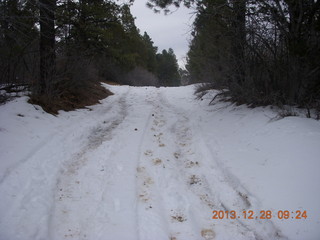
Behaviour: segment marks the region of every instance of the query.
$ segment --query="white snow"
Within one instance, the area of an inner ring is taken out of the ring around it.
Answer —
[[[203,101],[195,100],[194,86],[166,88],[116,86],[104,85],[116,94],[87,109],[61,113],[57,116],[48,115],[39,107],[27,103],[27,97],[17,98],[0,107],[0,240],[60,240],[64,239],[111,240],[180,240],[205,239],[263,239],[320,240],[320,122],[302,117],[292,117],[276,120],[277,113],[269,108],[248,109],[244,106],[235,106],[228,103],[218,103],[212,106],[208,105],[215,92],[207,94]],[[229,211],[236,211],[238,219],[212,219],[214,211]],[[289,219],[277,219],[278,210],[288,210],[291,214]],[[272,210],[272,219],[259,219],[260,211]],[[244,220],[242,211],[253,211],[258,218]],[[296,211],[307,212],[307,218],[295,219]]]

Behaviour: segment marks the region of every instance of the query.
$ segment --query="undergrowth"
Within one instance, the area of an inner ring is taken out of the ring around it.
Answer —
[[[29,103],[34,104],[40,105],[46,112],[56,115],[59,110],[70,111],[99,103],[99,101],[113,94],[113,93],[106,89],[99,83],[92,83],[84,88],[66,88],[62,86],[58,93],[51,96],[33,94],[30,96]],[[58,89],[60,88],[58,85]]]
[[[246,104],[248,107],[253,108],[261,106],[274,106],[279,109],[278,118],[280,119],[291,116],[297,116],[299,115],[294,109],[293,105],[286,103],[285,99],[276,93],[268,96],[260,95],[256,93],[252,90],[248,89],[244,91],[234,89],[231,91],[227,89],[220,88],[216,86],[212,83],[205,83],[198,85],[195,91],[196,98],[202,100],[205,95],[211,90],[217,90],[218,92],[211,100],[208,105],[212,105],[218,102],[231,102],[238,105]],[[310,105],[311,104],[302,105],[298,107],[306,110],[306,118],[313,118],[320,121],[320,101],[316,101],[314,104]],[[285,106],[289,106],[289,109],[285,107]]]

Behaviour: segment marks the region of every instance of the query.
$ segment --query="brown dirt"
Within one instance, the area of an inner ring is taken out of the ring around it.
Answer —
[[[105,80],[103,81],[101,81],[107,84],[116,86],[120,86],[121,84],[116,82]]]
[[[70,111],[77,109],[83,108],[100,103],[99,101],[108,97],[109,96],[113,95],[113,93],[105,88],[99,83],[93,83],[85,89],[73,90],[65,90],[57,97],[49,97],[45,95],[44,96],[34,95],[30,96],[29,103],[39,105],[47,112],[54,115],[57,115],[59,110]]]

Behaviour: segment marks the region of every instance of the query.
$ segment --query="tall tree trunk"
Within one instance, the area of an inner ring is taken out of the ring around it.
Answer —
[[[40,87],[40,94],[49,94],[51,86],[55,71],[55,30],[54,26],[55,14],[56,0],[39,0],[40,12]]]
[[[233,10],[234,14],[233,21],[233,40],[232,53],[234,60],[234,77],[236,82],[240,85],[245,81],[245,67],[244,50],[246,42],[246,31],[245,27],[246,21],[246,0],[234,0],[233,3]]]

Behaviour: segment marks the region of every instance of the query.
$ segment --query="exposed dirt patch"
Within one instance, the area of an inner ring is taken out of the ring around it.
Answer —
[[[101,81],[103,82],[110,85],[117,86],[121,86],[121,84],[113,81],[103,80],[105,81]]]
[[[171,216],[171,218],[175,221],[179,222],[183,222],[187,220],[185,216],[184,215],[180,213],[176,213],[176,214]]]
[[[197,161],[190,161],[186,162],[186,168],[190,168],[195,166],[199,166],[199,162]]]
[[[148,194],[145,192],[143,192],[143,193],[139,195],[139,197],[142,201],[146,203],[147,201],[148,203],[149,198]]]
[[[250,208],[251,206],[251,204],[249,200],[247,195],[243,193],[239,192],[238,193],[239,195],[244,202],[244,203],[246,207],[246,208]]]
[[[173,154],[176,159],[178,159],[180,157],[180,153],[176,152]]]
[[[59,110],[70,111],[77,109],[84,108],[87,106],[98,104],[100,100],[104,99],[113,94],[113,93],[105,88],[99,83],[91,83],[87,88],[83,89],[64,89],[60,91],[56,90],[61,93],[54,96],[49,96],[45,94],[41,95],[31,95],[30,98],[29,103],[39,105],[47,112],[56,115]]]
[[[215,233],[213,230],[209,229],[202,229],[201,232],[201,236],[206,240],[211,240],[215,239],[216,234]]]
[[[191,175],[189,183],[190,185],[199,184],[201,185],[201,178],[200,178],[195,175]]]
[[[154,165],[160,165],[162,162],[162,160],[158,158],[154,159],[153,160]]]
[[[212,207],[213,209],[215,205],[214,205],[213,201],[209,198],[208,194],[203,194],[198,197],[207,205],[212,209]]]

